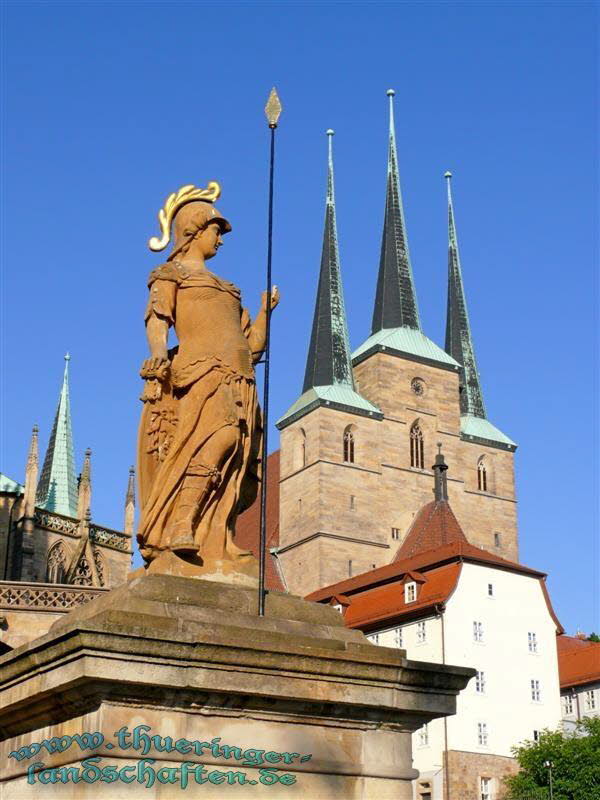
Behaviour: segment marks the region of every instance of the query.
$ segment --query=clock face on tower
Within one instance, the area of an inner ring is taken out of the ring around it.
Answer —
[[[411,382],[411,389],[416,396],[423,396],[425,393],[425,385],[421,378],[413,378]]]

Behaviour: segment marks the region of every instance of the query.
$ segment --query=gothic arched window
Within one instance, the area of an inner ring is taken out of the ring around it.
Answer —
[[[355,439],[352,424],[344,430],[343,439],[343,461],[349,463],[354,463],[355,457]]]
[[[479,491],[486,492],[488,485],[487,470],[484,456],[478,460],[477,467],[478,487]]]
[[[422,431],[418,421],[416,421],[412,426],[410,432],[410,462],[412,467],[420,469],[424,469],[424,444]]]
[[[52,546],[49,551],[47,560],[46,581],[49,583],[63,583],[66,575],[66,554],[63,544],[59,541]]]

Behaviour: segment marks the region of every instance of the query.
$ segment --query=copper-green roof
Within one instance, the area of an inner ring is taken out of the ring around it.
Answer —
[[[503,449],[514,450],[517,448],[517,444],[486,419],[471,414],[461,415],[461,438],[502,447]]]
[[[458,370],[460,365],[448,354],[420,331],[409,327],[401,327],[390,329],[383,329],[370,336],[352,355],[353,362],[357,363],[361,361],[373,352],[387,351],[395,355],[405,356],[410,359],[442,366],[447,369]]]
[[[282,429],[318,406],[325,406],[363,416],[368,416],[379,419],[383,417],[382,412],[350,387],[344,384],[336,384],[332,385],[312,387],[303,393],[299,399],[294,403],[276,423],[278,428]]]
[[[5,492],[9,493],[22,494],[24,490],[24,486],[15,481],[6,475],[0,472],[0,492]]]

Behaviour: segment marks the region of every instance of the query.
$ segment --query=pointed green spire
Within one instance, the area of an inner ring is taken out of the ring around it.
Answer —
[[[461,414],[469,414],[476,417],[486,418],[486,414],[475,355],[464,292],[451,190],[451,173],[446,171],[445,176],[447,184],[448,208],[448,293],[445,349],[461,366],[459,377]]]
[[[319,281],[311,337],[303,387],[304,392],[313,387],[337,384],[343,384],[355,389],[350,359],[350,350],[341,276],[336,220],[332,142],[334,131],[330,129],[327,131],[328,143],[328,171],[324,231]]]
[[[356,392],[350,355],[350,348],[342,284],[336,222],[332,139],[334,132],[331,128],[328,132],[328,171],[324,230],[319,279],[313,322],[302,395],[276,424],[280,429],[319,405],[326,405],[359,414],[381,417],[381,412]]]
[[[383,329],[405,327],[421,330],[406,230],[400,184],[396,143],[393,104],[394,90],[390,88],[387,92],[389,99],[389,136],[386,201],[379,270],[372,326],[372,335]]]
[[[65,368],[59,402],[37,491],[37,504],[47,510],[56,512],[71,517],[76,517],[77,509],[77,482],[75,470],[69,395],[69,382],[68,369],[70,358],[68,352],[65,356]]]

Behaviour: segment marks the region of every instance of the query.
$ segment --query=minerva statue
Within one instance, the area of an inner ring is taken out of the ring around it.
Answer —
[[[232,226],[212,204],[220,195],[220,186],[212,181],[205,190],[189,185],[170,195],[159,215],[162,238],[153,237],[148,244],[153,251],[162,251],[173,237],[173,246],[167,261],[152,271],[148,281],[150,296],[144,319],[151,356],[142,365],[141,374],[145,382],[138,442],[138,466],[141,512],[137,541],[149,571],[206,576],[257,575],[257,563],[252,554],[235,546],[236,516],[254,502],[260,480],[261,414],[257,399],[254,364],[260,360],[265,346],[267,293],[263,292],[261,308],[254,322],[242,307],[240,289],[207,269],[206,262],[215,256]],[[174,327],[179,345],[168,351],[167,343],[170,326]],[[279,295],[274,287],[271,299],[271,310],[278,304]]]

